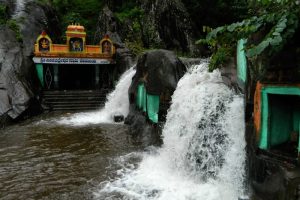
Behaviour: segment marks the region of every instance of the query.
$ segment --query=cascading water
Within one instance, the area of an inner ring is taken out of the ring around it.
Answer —
[[[15,10],[13,14],[13,18],[15,18],[15,19],[21,16],[22,12],[24,12],[26,3],[27,3],[31,0],[16,0],[15,3]]]
[[[63,124],[78,126],[89,124],[106,123],[113,123],[112,115],[115,113],[119,113],[126,117],[129,111],[129,105],[128,90],[134,74],[136,70],[133,67],[128,70],[121,76],[119,81],[116,86],[115,90],[107,96],[107,100],[103,109],[95,112],[90,112],[75,114],[71,116],[66,118],[62,118],[57,121],[58,123]]]
[[[242,96],[237,94],[222,82],[221,76],[218,69],[211,73],[207,72],[207,63],[203,63],[193,67],[179,82],[177,88],[172,97],[172,104],[168,113],[166,123],[163,129],[163,146],[159,148],[143,154],[142,159],[138,167],[124,167],[117,173],[120,177],[112,181],[104,182],[100,184],[100,188],[94,194],[96,199],[165,200],[217,200],[221,199],[232,200],[237,200],[239,196],[243,194],[244,166],[245,155],[244,124],[244,104]]]

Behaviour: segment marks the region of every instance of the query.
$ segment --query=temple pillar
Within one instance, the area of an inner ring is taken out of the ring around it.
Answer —
[[[59,89],[59,74],[58,65],[56,64],[53,65],[54,79],[54,89]]]
[[[99,87],[100,76],[99,78],[100,72],[100,70],[99,65],[95,65],[95,88],[98,89],[99,89],[100,85]]]
[[[43,64],[38,63],[37,65],[36,63],[36,69],[38,77],[43,88],[44,88],[44,79],[43,68]]]

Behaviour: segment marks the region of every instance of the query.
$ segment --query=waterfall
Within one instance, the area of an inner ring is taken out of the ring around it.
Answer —
[[[114,180],[101,183],[98,189],[94,193],[96,199],[119,199],[142,200],[164,200],[168,199],[177,200],[237,200],[240,195],[243,195],[244,168],[245,158],[244,119],[244,106],[243,97],[237,94],[222,82],[220,72],[216,70],[210,74],[207,70],[208,63],[204,62],[191,68],[178,83],[177,88],[172,97],[172,104],[168,112],[166,121],[162,134],[164,143],[162,147],[143,154],[142,159],[137,167],[124,167],[118,172],[119,176]]]
[[[27,0],[16,0],[15,3],[15,9],[12,17],[15,19],[21,16],[22,12],[25,10],[25,6],[27,2],[25,1]]]
[[[60,124],[64,124],[78,126],[89,124],[108,123],[113,123],[112,115],[115,113],[119,113],[126,117],[129,111],[129,105],[128,90],[136,70],[132,67],[122,74],[116,86],[114,91],[113,91],[107,96],[107,100],[104,107],[101,110],[93,112],[80,113],[72,115],[71,116],[62,118],[57,121]]]

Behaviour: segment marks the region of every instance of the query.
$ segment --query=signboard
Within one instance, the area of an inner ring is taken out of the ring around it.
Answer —
[[[54,57],[56,58],[50,57],[34,57],[33,59],[34,63],[49,64],[87,64],[85,65],[92,64],[114,64],[109,60],[105,59],[87,58],[62,58]]]

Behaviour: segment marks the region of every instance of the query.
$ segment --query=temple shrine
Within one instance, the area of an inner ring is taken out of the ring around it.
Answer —
[[[112,75],[115,67],[115,54],[116,50],[113,43],[107,34],[100,42],[99,45],[86,45],[86,35],[85,28],[78,24],[72,24],[67,27],[66,36],[66,44],[54,44],[45,31],[42,32],[37,38],[34,49],[34,56],[33,60],[35,64],[39,80],[44,90],[59,90],[98,89],[111,86],[113,83]]]

